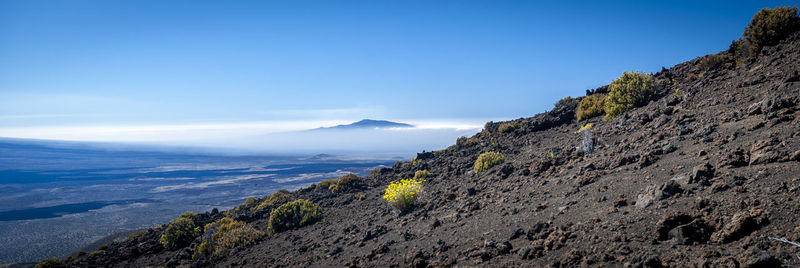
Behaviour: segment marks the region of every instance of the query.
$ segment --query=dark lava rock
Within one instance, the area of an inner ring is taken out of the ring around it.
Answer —
[[[779,142],[777,138],[772,139],[759,141],[755,143],[751,146],[750,155],[750,165],[764,164],[776,162],[780,157],[780,153],[778,150],[777,146]]]
[[[701,185],[710,185],[710,181],[714,176],[715,170],[713,166],[708,163],[706,163],[694,167],[691,174],[689,179],[691,183],[697,183]]]
[[[720,166],[729,166],[738,167],[747,166],[749,163],[748,157],[749,153],[745,152],[742,148],[738,148],[735,150],[729,151],[723,160],[721,161]]]
[[[696,219],[688,224],[679,225],[668,232],[668,238],[671,243],[681,245],[690,245],[696,242],[699,243],[704,243],[710,239],[712,229],[701,220]]]
[[[728,243],[739,239],[746,236],[759,229],[763,226],[768,224],[769,220],[766,214],[760,209],[754,208],[747,211],[740,211],[733,215],[730,221],[725,224],[722,229],[714,233],[711,238],[712,242],[723,243]]]
[[[644,193],[638,195],[637,200],[635,204],[636,207],[643,208],[647,207],[656,201],[666,199],[675,195],[683,192],[683,190],[678,182],[674,180],[671,180],[663,184],[658,187],[653,186],[649,186],[645,189]]]
[[[670,231],[674,229],[679,226],[688,224],[694,221],[694,219],[692,216],[678,212],[674,212],[662,218],[656,225],[658,236],[658,240],[664,241],[670,239]]]
[[[518,228],[511,232],[510,237],[509,235],[509,240],[513,240],[520,237],[521,236],[525,234],[524,230],[520,228]]]
[[[765,250],[754,248],[750,248],[742,257],[740,262],[744,265],[741,267],[750,268],[773,267],[782,267],[782,263],[771,254]]]

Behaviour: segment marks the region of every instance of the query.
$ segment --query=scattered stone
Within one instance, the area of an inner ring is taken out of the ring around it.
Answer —
[[[613,206],[613,207],[617,208],[627,206],[628,204],[627,200],[624,198],[621,198],[617,199],[612,202]]]
[[[679,226],[683,225],[688,224],[694,221],[693,217],[689,215],[678,212],[674,212],[667,215],[660,219],[656,225],[658,236],[658,240],[663,241],[670,239],[670,231]]]
[[[671,178],[671,181],[673,181],[677,183],[682,187],[687,187],[690,183],[690,182],[689,178],[685,175],[678,175]]]
[[[525,234],[525,232],[523,229],[519,228],[511,232],[511,234],[509,238],[509,240],[513,240],[520,237],[521,236]]]
[[[743,265],[742,267],[748,268],[765,267],[782,267],[781,261],[777,259],[773,256],[767,251],[760,249],[756,248],[752,248],[745,252],[740,261]]]
[[[427,260],[428,258],[424,252],[418,249],[413,249],[408,251],[408,253],[404,256],[404,260],[406,264],[410,267],[419,268],[428,267],[428,263]]]
[[[737,150],[729,151],[725,157],[721,162],[720,166],[727,166],[740,167],[745,166],[749,164],[749,160],[748,159],[749,153],[745,152],[742,148],[737,148]]]
[[[709,181],[714,177],[714,167],[707,163],[704,164],[698,165],[693,168],[689,181],[692,183],[697,183],[701,185],[710,185]]]
[[[466,196],[472,196],[476,194],[476,192],[475,188],[471,187],[466,189]]]
[[[441,221],[438,219],[436,219],[432,222],[430,230],[431,229],[432,230],[440,226],[441,225]]]
[[[505,164],[501,169],[500,172],[500,176],[504,179],[508,177],[509,175],[513,173],[515,169],[513,165],[509,164]]]
[[[635,206],[639,208],[645,208],[652,204],[655,201],[666,199],[679,193],[682,193],[683,191],[680,184],[673,180],[671,180],[657,187],[652,185],[647,187],[643,193],[638,195],[636,200]]]
[[[648,166],[654,163],[658,158],[655,153],[651,151],[643,154],[639,156],[638,164],[640,168],[643,168]]]
[[[679,225],[668,232],[668,238],[672,244],[681,245],[690,245],[694,243],[704,243],[710,239],[712,229],[701,220],[697,219],[687,224]]]
[[[641,208],[645,208],[651,205],[655,200],[655,187],[653,186],[648,186],[645,190],[645,192],[637,196],[637,200],[635,204],[636,207]]]
[[[755,143],[751,146],[750,153],[750,165],[765,164],[775,162],[779,159],[780,155],[777,146],[780,142],[776,137],[772,137],[774,138],[759,141]]]
[[[716,232],[712,236],[712,241],[719,243],[728,243],[742,238],[759,229],[763,226],[769,223],[769,219],[761,209],[753,208],[748,211],[741,211],[734,214],[730,221],[725,224],[722,229]]]

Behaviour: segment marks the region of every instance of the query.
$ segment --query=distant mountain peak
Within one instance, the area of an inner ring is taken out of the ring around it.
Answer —
[[[409,128],[414,127],[414,125],[383,120],[364,119],[350,124],[339,125],[331,127],[324,127],[319,129],[356,129],[379,128]]]

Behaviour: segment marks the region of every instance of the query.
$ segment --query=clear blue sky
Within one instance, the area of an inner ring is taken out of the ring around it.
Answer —
[[[627,69],[653,72],[696,57],[726,49],[731,41],[739,37],[754,13],[766,6],[797,5],[799,1],[621,1],[610,3],[596,1],[440,1],[72,1],[0,0],[0,127],[64,125],[213,123],[282,120],[347,120],[363,118],[399,119],[474,118],[509,118],[527,117],[551,108],[557,98],[583,95],[586,89],[605,85]]]

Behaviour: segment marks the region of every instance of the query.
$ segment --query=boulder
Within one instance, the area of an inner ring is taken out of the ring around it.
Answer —
[[[689,180],[690,183],[697,183],[705,186],[710,185],[710,181],[714,176],[714,167],[708,163],[695,166],[692,170]]]
[[[718,243],[728,243],[742,238],[759,229],[770,222],[766,214],[760,209],[753,208],[748,211],[742,211],[735,213],[727,223],[721,229],[712,235],[711,240]]]

